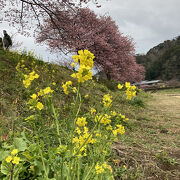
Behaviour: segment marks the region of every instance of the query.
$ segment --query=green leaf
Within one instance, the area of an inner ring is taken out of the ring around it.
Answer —
[[[11,163],[8,163],[4,160],[1,165],[1,172],[6,175],[10,175],[12,166]]]
[[[5,177],[4,176],[3,180],[9,180],[10,179],[10,175],[9,175]]]
[[[9,155],[9,151],[6,151],[0,150],[0,161],[2,161]]]
[[[19,151],[23,151],[27,149],[27,143],[22,139],[24,138],[15,138],[14,141],[15,149],[16,147]]]
[[[15,165],[14,170],[14,174],[13,175],[14,179],[12,180],[19,180],[19,175],[23,170],[23,164],[20,163],[20,164]]]
[[[37,150],[37,144],[31,144],[28,148],[30,152],[33,152]]]
[[[24,154],[22,155],[26,157],[25,158],[29,161],[31,161],[33,158],[30,153],[26,151],[26,152],[21,153]]]

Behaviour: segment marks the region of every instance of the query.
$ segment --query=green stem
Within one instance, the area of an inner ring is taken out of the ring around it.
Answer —
[[[44,171],[45,171],[46,179],[49,180],[48,175],[46,169],[45,163],[44,160],[41,149],[40,148],[39,146],[39,152],[40,152],[43,165]]]
[[[74,122],[74,127],[75,125],[75,123],[76,121],[81,108],[82,102],[81,95],[79,94],[80,101],[78,109],[76,113],[75,118],[73,122]]]
[[[72,142],[73,137],[74,133],[75,125],[77,118],[81,108],[82,103],[81,96],[79,92],[80,92],[80,82],[78,85],[77,95],[76,93],[75,109],[76,109],[78,100],[78,96],[80,100],[80,101],[76,114],[74,112],[72,118],[74,118],[72,126],[72,128],[70,136],[71,142]],[[72,155],[73,151],[72,153],[73,149],[72,151],[73,148],[72,147],[73,146],[71,143],[71,148],[70,150]]]
[[[94,167],[94,162],[87,174],[85,178],[84,179],[84,180],[88,180],[88,177]]]
[[[80,159],[78,159],[78,180],[80,180]]]
[[[80,83],[78,83],[78,90],[77,91],[75,104],[77,104],[78,97],[79,95],[80,87]]]
[[[14,164],[12,164],[11,174],[10,179],[10,180],[14,180],[13,179],[14,170],[13,172],[14,169]]]
[[[59,143],[61,146],[60,132],[59,124],[57,116],[55,110],[53,103],[51,103],[51,106],[55,120],[56,127],[58,136]]]

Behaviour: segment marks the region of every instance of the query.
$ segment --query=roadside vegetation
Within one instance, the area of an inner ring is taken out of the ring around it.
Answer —
[[[46,63],[38,59],[30,52],[26,52],[20,53],[16,52],[0,51],[0,134],[1,138],[0,143],[0,159],[1,167],[0,179],[67,179],[147,179],[179,179],[180,166],[179,163],[179,154],[180,131],[178,118],[180,120],[179,110],[177,104],[180,103],[177,97],[168,96],[174,94],[179,97],[180,90],[163,92],[159,92],[155,94],[149,94],[137,89],[128,83],[121,85],[116,82],[112,82],[104,80],[91,80],[91,72],[93,56],[90,52],[82,53],[74,57],[75,63],[81,60],[82,56],[89,56],[88,64],[82,63],[82,68],[78,72],[53,64]],[[172,109],[168,110],[167,105],[171,102]]]

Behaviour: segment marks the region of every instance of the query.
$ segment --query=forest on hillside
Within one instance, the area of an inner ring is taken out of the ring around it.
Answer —
[[[142,65],[145,67],[146,71],[145,78],[148,80],[160,79],[168,81],[173,79],[179,81],[180,79],[180,35],[172,40],[168,40],[163,42],[149,50],[146,55],[136,55],[136,59],[137,63]]]

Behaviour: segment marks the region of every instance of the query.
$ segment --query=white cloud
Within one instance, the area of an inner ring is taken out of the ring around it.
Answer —
[[[102,8],[94,10],[100,14],[108,13],[116,22],[119,27],[120,32],[122,32],[126,35],[129,35],[133,37],[136,44],[137,53],[142,52],[146,52],[155,45],[165,40],[170,39],[179,35],[180,35],[180,20],[179,22],[180,16],[179,10],[180,4],[180,0],[111,0],[102,4]]]
[[[90,5],[90,7],[94,9],[96,13],[101,14],[107,14],[111,16],[115,21],[118,26],[120,31],[125,35],[130,35],[134,40],[136,47],[136,53],[144,53],[154,46],[165,40],[173,38],[180,35],[180,15],[179,10],[180,4],[180,0],[107,0],[99,0],[99,4],[103,5],[100,9]],[[34,42],[34,38],[26,38],[20,35],[19,34],[16,38],[17,41],[23,41],[23,45],[29,49],[29,50],[34,49],[37,55],[41,54],[44,60],[48,61],[48,59],[55,59],[55,55],[53,56],[47,51],[46,46],[37,46]],[[2,36],[2,30],[7,29],[10,34],[15,33],[14,29],[9,27],[6,22],[6,24],[1,24],[0,29],[0,36]]]

